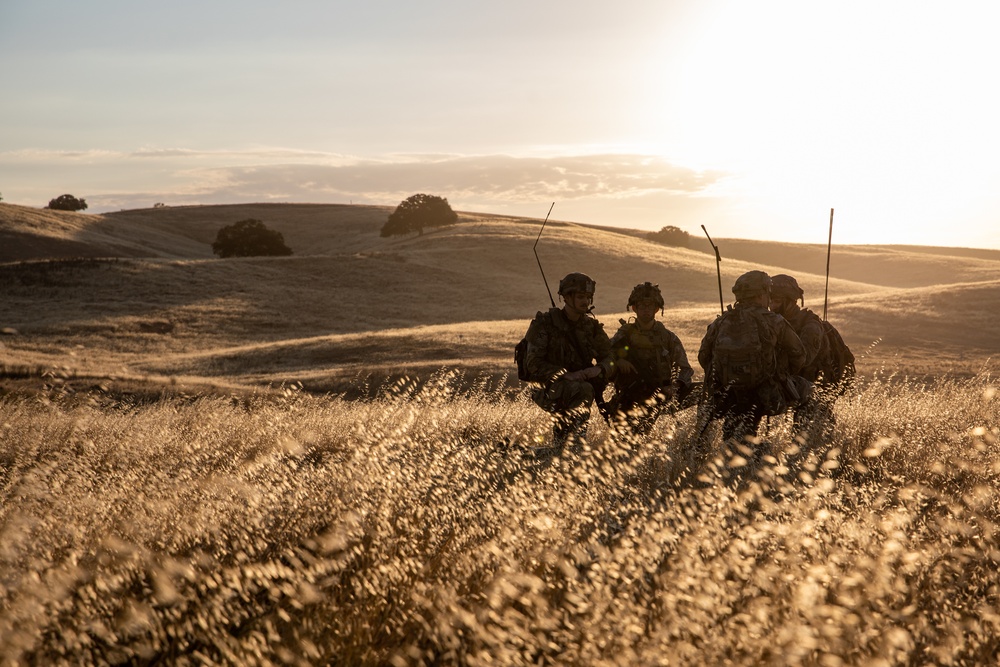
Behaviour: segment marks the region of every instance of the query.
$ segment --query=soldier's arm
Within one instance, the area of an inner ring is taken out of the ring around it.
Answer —
[[[787,371],[791,374],[798,374],[804,366],[806,357],[806,351],[802,342],[788,323],[781,317],[779,325],[779,332],[778,343],[779,351],[785,360]]]
[[[803,364],[803,368],[812,365],[816,360],[822,348],[824,335],[822,323],[817,319],[810,319],[799,334],[800,339],[804,347],[806,354],[806,358]]]
[[[699,363],[705,372],[707,376],[711,363],[713,352],[715,337],[715,324],[714,322],[708,326],[706,334],[703,339],[698,354],[698,359]]]
[[[593,340],[596,364],[602,368],[601,376],[606,380],[611,378],[615,368],[616,362],[616,358],[613,353],[612,348],[611,341],[600,322],[595,321],[594,335]]]
[[[613,359],[615,364],[614,377],[618,379],[631,376],[637,372],[636,367],[629,358],[629,337],[631,326],[627,323],[623,323],[617,332],[611,339],[611,344]]]
[[[624,323],[610,340],[611,349],[616,359],[627,358],[628,335],[629,325]]]
[[[683,345],[678,337],[673,332],[669,332],[670,344],[668,348],[673,369],[674,382],[686,386],[690,385],[693,380],[693,369],[688,361]]]

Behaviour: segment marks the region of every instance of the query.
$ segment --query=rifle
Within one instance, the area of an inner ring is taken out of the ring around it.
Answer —
[[[830,269],[830,261],[832,241],[833,218],[834,214],[834,210],[832,207],[830,211],[830,216],[828,240],[828,250],[826,266],[826,283],[824,297],[823,320],[827,321],[828,292]]]
[[[715,253],[717,265],[717,275],[719,291],[720,307],[720,312],[724,313],[725,311],[723,299],[723,293],[721,279],[721,256],[718,248],[709,235],[704,225],[701,226],[707,237]]]

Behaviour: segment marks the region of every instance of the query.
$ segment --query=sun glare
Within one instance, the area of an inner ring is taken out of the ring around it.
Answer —
[[[872,241],[892,241],[904,229],[910,242],[919,242],[920,229],[977,214],[998,173],[993,156],[1000,147],[1000,135],[993,120],[1000,108],[988,88],[990,62],[996,62],[997,48],[989,31],[1000,11],[957,5],[921,7],[900,3],[848,3],[824,8],[811,3],[730,4],[701,20],[699,31],[688,40],[679,70],[664,74],[651,100],[671,122],[658,125],[654,142],[668,159],[695,168],[722,169],[735,175],[721,195],[749,197],[762,215],[789,224],[835,205],[855,209],[858,224],[872,232]],[[675,86],[669,100],[664,92],[666,83]],[[988,21],[984,11],[997,15]]]

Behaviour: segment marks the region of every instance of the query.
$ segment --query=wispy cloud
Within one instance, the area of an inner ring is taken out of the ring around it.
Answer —
[[[700,205],[688,201],[708,196],[727,176],[720,172],[702,172],[676,165],[660,157],[620,152],[550,157],[495,155],[400,154],[367,159],[327,152],[264,147],[238,151],[209,151],[178,148],[142,148],[131,152],[101,151],[0,151],[0,173],[31,175],[32,192],[21,196],[13,179],[6,178],[4,197],[11,202],[46,201],[59,191],[86,197],[92,212],[147,207],[157,202],[176,205],[280,201],[326,203],[357,203],[393,205],[414,193],[426,192],[446,197],[459,210],[514,213],[538,207],[538,202],[561,200],[563,209],[592,213],[595,222],[604,222],[613,208],[635,210],[655,200],[656,211],[648,219],[657,219],[665,208]],[[39,173],[56,186],[39,184]]]
[[[667,193],[681,196],[702,194],[725,176],[718,172],[698,172],[649,156],[613,154],[550,158],[525,158],[505,156],[405,156],[394,159],[361,161],[340,165],[291,163],[193,168],[184,171],[181,178],[197,185],[194,189],[202,195],[241,201],[262,197],[308,200],[312,197],[346,197],[370,201],[393,202],[414,192],[429,191],[456,200],[468,199],[513,202],[551,198],[568,199],[596,197],[625,198],[654,193]]]
[[[296,160],[310,162],[320,161],[325,163],[338,164],[357,160],[356,157],[335,153],[274,147],[263,147],[240,150],[198,150],[183,148],[164,148],[144,147],[133,151],[126,151],[103,149],[74,150],[26,149],[0,151],[0,164],[16,162],[29,163],[82,160],[110,163],[120,162],[135,159],[141,159],[171,161],[175,159],[224,162],[243,164],[252,161]]]
[[[166,159],[175,158],[209,160],[234,160],[241,163],[251,160],[303,160],[312,161],[317,160],[329,162],[342,162],[353,158],[341,154],[283,148],[264,147],[250,150],[218,150],[214,151],[177,148],[142,148],[125,155],[131,158]]]

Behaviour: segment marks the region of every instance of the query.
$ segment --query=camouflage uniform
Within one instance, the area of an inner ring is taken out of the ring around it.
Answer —
[[[752,271],[739,278],[733,288],[738,302],[709,325],[698,354],[699,362],[706,372],[705,392],[711,403],[709,418],[723,418],[723,436],[726,440],[756,435],[760,423],[765,415],[782,414],[792,402],[797,402],[803,398],[792,394],[804,392],[809,384],[789,386],[792,380],[800,371],[806,358],[805,348],[788,323],[781,316],[771,312],[761,304],[753,300],[770,291],[770,279],[765,272]],[[722,386],[713,371],[714,348],[723,322],[728,317],[739,316],[742,310],[768,328],[770,339],[774,342],[775,366],[772,376],[753,389]]]
[[[637,323],[622,320],[620,328],[611,340],[611,346],[616,359],[626,359],[635,366],[637,374],[616,378],[616,392],[613,402],[613,410],[627,417],[629,424],[636,433],[644,434],[650,431],[661,413],[676,401],[681,403],[691,393],[693,372],[680,339],[659,321],[654,321],[650,330],[644,332]]]
[[[804,298],[804,293],[793,277],[783,274],[772,277],[772,298],[788,299],[780,315],[784,318],[799,337],[806,351],[806,360],[798,374],[813,383],[822,382],[822,373],[825,368],[829,353],[829,348],[822,319],[812,311],[799,307],[797,301]],[[793,429],[798,433],[808,431],[812,422],[821,430],[833,422],[832,397],[822,392],[812,394],[811,399],[793,407]]]
[[[797,301],[803,297],[803,292],[793,277],[781,274],[772,277],[772,297],[791,299],[784,312],[780,313],[790,325],[803,344],[806,352],[806,359],[799,374],[811,382],[816,382],[827,352],[827,347],[823,325],[821,318],[810,310],[798,307]]]
[[[590,415],[590,409],[611,376],[614,366],[609,339],[601,323],[591,315],[585,315],[573,323],[561,308],[552,308],[545,312],[538,312],[532,321],[526,335],[527,345],[525,364],[530,380],[538,385],[532,392],[532,400],[553,417],[553,447],[560,450],[571,437],[577,445],[586,435],[586,425]],[[595,361],[600,368],[600,375],[592,380],[571,380],[564,377],[565,373],[583,370],[593,366]],[[560,283],[560,294],[570,287],[562,285],[571,277],[584,274],[571,274]]]

